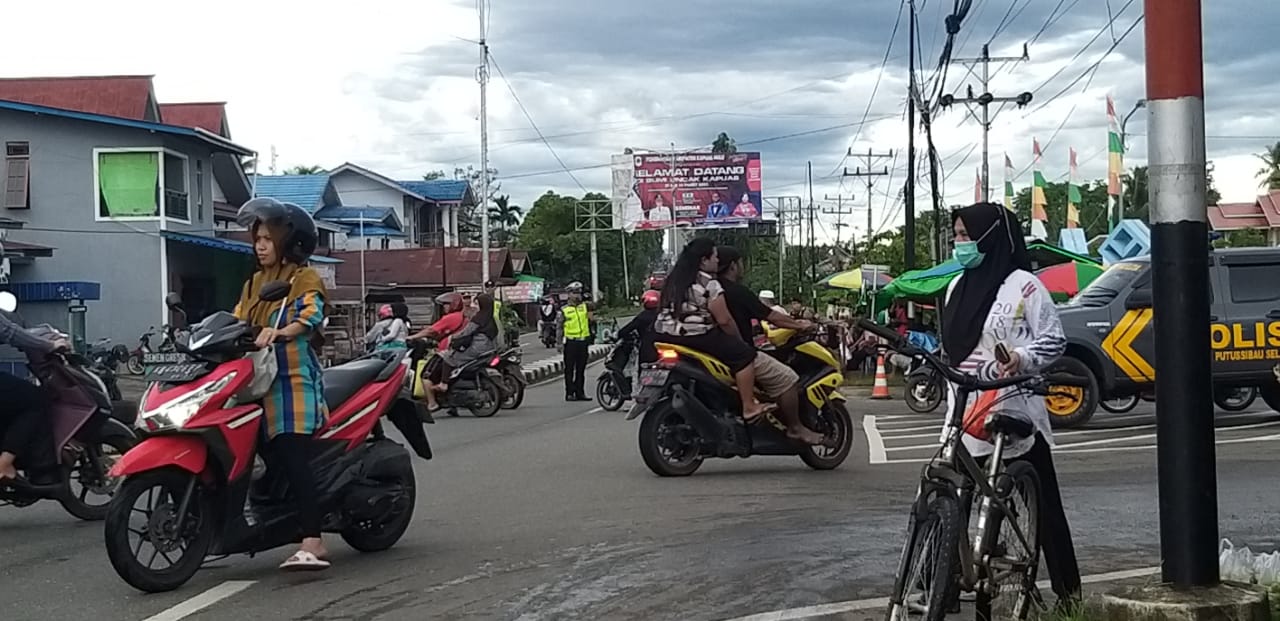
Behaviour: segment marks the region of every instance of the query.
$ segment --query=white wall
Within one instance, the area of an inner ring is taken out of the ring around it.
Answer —
[[[401,223],[405,223],[403,192],[379,182],[350,171],[344,171],[331,177],[331,181],[340,198],[343,205],[355,207],[365,206],[393,208]]]

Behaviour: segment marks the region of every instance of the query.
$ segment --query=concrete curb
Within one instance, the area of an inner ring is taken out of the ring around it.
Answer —
[[[535,362],[536,367],[523,369],[524,376],[527,383],[531,384],[536,383],[562,375],[564,371],[564,364],[562,359],[554,358]],[[594,362],[607,356],[612,350],[615,345],[607,344],[590,345],[589,351],[588,362]]]

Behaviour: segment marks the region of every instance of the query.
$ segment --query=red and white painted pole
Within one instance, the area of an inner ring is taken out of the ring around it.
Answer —
[[[1178,589],[1219,584],[1216,464],[1209,333],[1211,292],[1206,254],[1209,250],[1206,189],[1206,165],[1201,0],[1145,0],[1146,68],[1148,119],[1148,165],[1150,201],[1156,359],[1160,361],[1156,375],[1159,501],[1163,579]]]

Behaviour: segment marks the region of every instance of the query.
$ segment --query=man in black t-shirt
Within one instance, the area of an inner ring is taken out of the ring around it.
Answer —
[[[717,279],[723,287],[726,305],[733,320],[738,336],[754,347],[752,332],[752,320],[767,321],[780,328],[806,330],[812,326],[811,322],[801,319],[796,319],[765,306],[754,292],[739,282],[743,272],[742,255],[732,246],[718,246],[717,251],[720,267]],[[787,435],[795,440],[812,445],[823,444],[825,440],[822,435],[807,428],[800,419],[799,378],[795,371],[772,356],[764,353],[757,353],[754,364],[756,383],[765,394],[777,402],[779,419],[788,427]]]

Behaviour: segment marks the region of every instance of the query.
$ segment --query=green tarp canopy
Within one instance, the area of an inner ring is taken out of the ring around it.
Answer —
[[[904,273],[887,285],[876,297],[876,308],[883,308],[896,299],[903,299],[915,302],[933,304],[939,296],[944,295],[949,284],[963,269],[953,258],[931,268]],[[1032,263],[1033,271],[1054,265],[1070,262],[1101,265],[1099,260],[1077,254],[1043,242],[1032,242],[1027,245]]]

